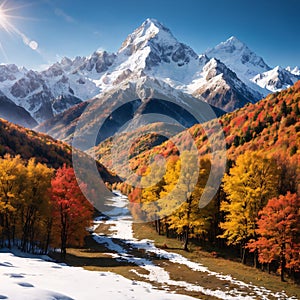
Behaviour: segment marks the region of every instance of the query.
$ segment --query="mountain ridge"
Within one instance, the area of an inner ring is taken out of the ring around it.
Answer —
[[[255,102],[270,93],[288,87],[300,78],[300,70],[296,67],[288,67],[284,70],[285,76],[278,76],[277,80],[272,80],[273,72],[269,73],[272,69],[262,58],[249,49],[247,45],[233,37],[200,55],[196,53],[193,49],[177,40],[169,29],[157,20],[148,18],[141,26],[128,35],[117,52],[113,53],[97,50],[88,57],[64,58],[41,72],[19,68],[15,65],[0,65],[0,90],[4,96],[26,110],[36,122],[41,123],[67,110],[83,101],[93,98],[110,89],[115,88],[127,80],[134,82],[142,77],[153,77],[166,83],[173,88],[202,99],[226,111],[231,111],[242,106],[247,102]],[[256,77],[263,76],[270,84],[263,84]],[[214,93],[215,84],[218,83],[218,92]],[[219,61],[218,66],[214,66],[215,60]]]

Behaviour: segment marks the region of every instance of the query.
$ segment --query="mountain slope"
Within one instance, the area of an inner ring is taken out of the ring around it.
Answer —
[[[261,57],[256,54],[251,50],[242,42],[238,39],[233,36],[227,40],[219,44],[212,49],[208,50],[206,53],[207,57],[216,58],[223,62],[225,65],[238,74],[238,75],[242,80],[249,79],[256,75],[270,70],[271,69],[265,62]]]
[[[283,81],[280,75],[274,84],[264,84],[264,81],[272,81],[273,72],[269,73],[271,69],[261,57],[257,55],[244,44],[236,38],[232,37],[204,54],[198,55],[193,49],[177,40],[173,35],[170,30],[155,19],[147,19],[143,24],[127,37],[116,53],[109,53],[105,51],[96,51],[87,57],[64,58],[47,69],[41,72],[29,70],[12,65],[0,65],[0,90],[5,97],[26,110],[39,124],[55,116],[84,101],[100,95],[129,81],[133,83],[144,77],[150,77],[166,84],[174,89],[199,97],[203,97],[207,102],[216,106],[223,110],[230,111],[243,106],[246,102],[254,102],[273,91],[287,87],[300,78],[299,69],[286,68]]]
[[[228,112],[244,106],[247,102],[255,102],[259,98],[260,94],[255,92],[247,87],[236,75],[234,72],[229,69],[221,62],[213,58],[203,67],[202,78],[193,82],[189,87],[193,91],[192,95],[201,99],[205,99],[205,101]]]
[[[6,154],[19,155],[26,160],[34,157],[39,162],[44,163],[54,168],[60,167],[65,163],[68,165],[72,165],[72,148],[68,145],[52,138],[47,135],[33,131],[11,123],[0,118],[0,157]],[[104,180],[111,183],[115,182],[119,180],[117,177],[110,174],[105,167],[98,163],[98,169],[103,179]],[[81,155],[79,151],[77,155]]]
[[[219,123],[222,125],[226,143],[227,155],[227,160],[235,160],[237,156],[248,150],[261,150],[265,153],[292,157],[298,163],[300,159],[300,80],[295,85],[283,91],[272,94],[255,104],[249,104],[242,108],[231,113],[227,113],[219,118]],[[140,169],[149,164],[149,158],[155,155],[161,155],[166,158],[170,155],[179,154],[177,149],[174,145],[175,138],[151,149],[147,149],[138,155],[133,157],[130,162],[130,166],[135,172]],[[188,130],[193,137],[198,148],[200,155],[206,155],[210,153],[210,145],[201,125],[197,124],[192,127]],[[214,131],[214,122],[209,131],[217,149],[219,144],[223,142],[219,138],[220,133]],[[95,157],[110,167],[111,161],[103,161],[102,156],[109,150],[97,147]],[[104,143],[103,146],[108,147],[110,143]],[[210,128],[209,121],[205,127]],[[139,144],[134,146],[139,149]],[[177,138],[180,139],[180,133]]]
[[[219,44],[205,53],[208,57],[213,58],[213,57],[218,59],[222,62],[229,68],[236,73],[236,74],[248,87],[265,96],[271,92],[282,90],[291,86],[300,79],[300,74],[299,70],[296,66],[293,70],[289,67],[284,70],[276,66],[273,70],[269,65],[267,65],[263,58],[259,56],[254,52],[245,44],[235,37],[233,36],[227,40]],[[273,74],[277,72],[277,75]]]
[[[273,92],[282,91],[280,90],[285,89],[291,86],[297,81],[298,81],[300,77],[279,66],[278,66],[273,69],[262,73],[257,75],[250,80],[255,83],[259,86]]]
[[[144,76],[134,82],[128,80],[114,89],[109,90],[89,101],[78,105],[53,119],[46,122],[38,126],[36,130],[50,134],[58,139],[63,140],[71,144],[75,129],[77,129],[77,135],[82,137],[82,143],[76,146],[83,150],[89,149],[118,132],[122,127],[122,131],[133,131],[142,126],[152,123],[165,121],[166,123],[179,124],[183,129],[191,126],[199,122],[198,120],[211,119],[224,113],[222,110],[210,106],[202,101],[175,89],[157,79]],[[95,132],[97,132],[97,139],[90,144],[86,142],[92,139]],[[80,120],[80,124],[78,126],[78,118],[86,108],[85,113]],[[98,126],[103,122],[100,132]]]
[[[5,118],[9,121],[11,122],[20,124],[22,126],[26,127],[31,128],[37,125],[37,123],[24,108],[18,106],[13,102],[5,96],[0,92],[0,118]]]
[[[115,86],[128,79],[134,81],[145,75],[151,77],[161,80],[174,88],[201,98],[206,100],[208,103],[227,111],[243,106],[245,102],[251,102],[256,101],[261,98],[261,94],[250,88],[241,82],[234,72],[230,71],[227,67],[220,63],[218,67],[214,68],[213,63],[204,55],[197,55],[191,48],[184,44],[177,41],[169,29],[154,19],[147,19],[141,26],[128,36],[117,53],[116,59],[112,65],[97,83],[102,90]],[[198,91],[203,90],[211,90],[211,79],[217,81],[220,74],[223,74],[223,80],[218,82],[219,88],[227,91],[227,95],[221,92],[217,95],[213,92],[209,94]]]

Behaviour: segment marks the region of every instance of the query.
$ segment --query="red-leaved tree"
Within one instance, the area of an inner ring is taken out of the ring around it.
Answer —
[[[281,280],[284,281],[284,273],[286,269],[290,269],[294,271],[300,271],[300,198],[296,194],[292,194],[288,192],[287,195],[276,198],[270,199],[266,207],[261,210],[259,214],[259,218],[257,222],[258,228],[256,232],[260,237],[255,241],[248,242],[248,248],[253,252],[258,250],[259,256],[259,261],[262,263],[270,263],[274,261],[280,262],[280,268]]]
[[[93,213],[93,206],[85,198],[77,182],[73,168],[70,168],[65,165],[63,167],[57,170],[55,178],[52,179],[51,186],[51,197],[53,208],[53,219],[54,237],[60,241],[61,255],[64,260],[66,253],[66,248],[69,246],[80,246],[83,242],[84,238],[87,234],[86,228],[90,225]]]

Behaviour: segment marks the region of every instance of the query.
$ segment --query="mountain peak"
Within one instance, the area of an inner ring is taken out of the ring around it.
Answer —
[[[148,18],[132,33],[126,38],[118,52],[128,51],[132,53],[133,47],[135,50],[143,48],[151,41],[156,40],[157,43],[164,43],[173,44],[178,42],[172,34],[170,30],[157,20],[152,18]]]
[[[245,49],[248,49],[247,45],[240,40],[236,37],[234,36],[232,36],[225,41],[226,42],[222,42],[213,49],[216,49],[221,50],[226,52],[231,53],[238,51],[241,51]]]
[[[293,68],[291,66],[287,66],[289,67],[286,67],[286,70],[292,74],[298,76],[300,75],[300,68],[297,66]]]
[[[231,36],[231,37],[227,39],[224,43],[239,44],[245,46],[247,45],[244,43],[239,39],[235,36]]]
[[[150,26],[154,26],[158,28],[163,28],[168,30],[170,29],[168,29],[161,23],[156,19],[152,18],[147,18],[142,24],[141,26],[143,27]]]
[[[156,19],[152,18],[147,18],[141,25],[137,30],[142,29],[144,29],[144,32],[147,32],[147,30],[159,32],[164,32],[172,36],[173,36],[169,28],[168,28],[162,23]]]
[[[283,68],[281,66],[277,65],[273,70],[277,72],[279,72],[283,70]]]
[[[240,75],[240,79],[245,82],[247,82],[253,77],[257,74],[265,72],[270,70],[271,68],[265,63],[263,59],[254,52],[244,43],[234,36],[232,36],[224,42],[222,42],[213,48],[207,51],[206,55],[210,58],[214,57],[218,59],[236,73]]]

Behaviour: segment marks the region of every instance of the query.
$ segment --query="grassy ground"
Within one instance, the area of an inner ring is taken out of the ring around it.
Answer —
[[[151,225],[147,224],[133,224],[134,236],[139,239],[152,239],[157,247],[161,247],[167,250],[181,254],[191,260],[202,264],[212,271],[225,274],[229,274],[236,279],[259,286],[263,286],[268,289],[274,292],[279,292],[283,290],[290,296],[293,296],[300,300],[300,286],[292,282],[281,282],[279,276],[272,275],[267,273],[231,260],[218,257],[219,258],[214,257],[210,252],[205,251],[200,247],[190,243],[189,252],[182,251],[182,243],[176,239],[171,239],[164,236],[159,236]],[[172,274],[178,274],[176,280],[185,280],[189,283],[189,278],[183,279],[184,273],[181,268],[180,272],[172,272]],[[165,245],[169,248],[166,249]]]
[[[147,224],[133,224],[134,236],[139,239],[153,239],[157,247],[161,247],[168,251],[179,253],[191,260],[202,264],[211,270],[219,273],[228,274],[237,279],[248,283],[252,283],[257,286],[262,286],[275,292],[284,290],[289,296],[293,296],[300,299],[300,287],[292,283],[282,283],[279,277],[273,276],[255,269],[251,267],[245,266],[240,263],[219,257],[217,258],[212,256],[211,252],[203,250],[198,245],[190,244],[190,252],[186,252],[181,249],[182,243],[175,239],[169,239],[164,236],[159,236],[151,225]],[[212,300],[217,298],[197,292],[186,291],[184,287],[162,284],[143,278],[143,275],[149,275],[148,271],[136,265],[124,260],[118,260],[111,255],[115,254],[103,245],[97,243],[91,235],[86,238],[84,247],[80,248],[71,248],[67,249],[67,255],[65,261],[69,265],[82,267],[88,270],[95,271],[110,271],[121,275],[129,279],[138,281],[142,280],[150,283],[159,289],[163,289],[165,285],[172,291],[183,294],[206,300]],[[135,257],[150,260],[156,265],[161,267],[170,274],[170,280],[181,281],[213,290],[219,289],[225,291],[239,290],[244,295],[254,295],[253,290],[239,286],[228,281],[221,280],[214,276],[210,276],[206,273],[193,271],[185,266],[180,264],[170,262],[169,260],[156,257],[154,253],[150,255],[141,249],[136,249],[131,247],[123,241],[118,239],[113,239],[113,242],[125,248],[127,252]],[[97,233],[110,234],[110,226],[106,224],[102,224],[94,231]],[[60,255],[56,253],[51,256],[58,260]]]

